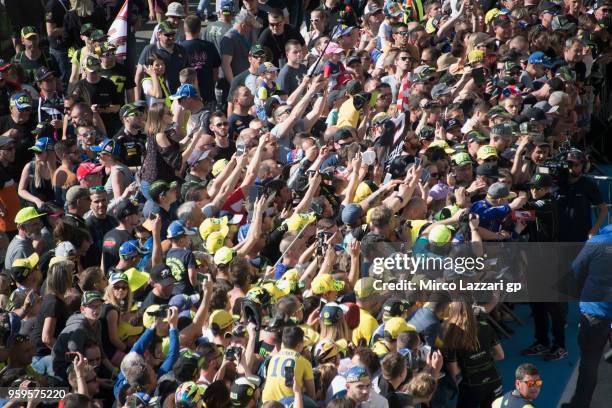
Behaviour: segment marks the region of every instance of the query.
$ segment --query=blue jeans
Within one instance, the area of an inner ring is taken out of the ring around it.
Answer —
[[[46,376],[53,376],[52,359],[52,355],[42,356],[33,356],[31,366],[40,374]]]
[[[140,191],[146,200],[152,200],[151,196],[150,195],[149,190],[151,183],[147,181],[143,180],[141,180],[140,183]]]
[[[204,15],[205,16],[209,16],[213,14],[214,14],[214,10],[211,10],[211,0],[199,0],[198,6],[197,7],[197,11]]]

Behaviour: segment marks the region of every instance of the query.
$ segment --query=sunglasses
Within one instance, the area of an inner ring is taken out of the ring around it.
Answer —
[[[396,34],[402,36],[408,36],[409,34],[409,33],[406,29],[405,31],[403,30],[404,31],[399,31],[394,34]]]
[[[163,33],[163,35],[167,38],[175,38],[176,34],[174,33]]]
[[[402,56],[404,57],[400,57],[398,58],[402,61],[409,61],[410,59],[410,57],[406,56]]]
[[[283,110],[278,113],[278,116],[285,114],[290,114],[291,110],[291,108],[290,108]]]
[[[123,290],[127,291],[128,289],[128,285],[113,285],[113,289],[119,291],[119,290]]]
[[[495,157],[491,157],[483,160],[485,161],[483,162],[496,162],[499,160]]]
[[[219,127],[224,127],[229,126],[229,122],[227,121],[223,121],[225,122],[219,122],[215,124],[214,125],[214,126]]]
[[[543,380],[539,379],[537,380],[533,380],[521,381],[524,382],[527,386],[531,387],[538,386],[536,387],[541,387],[543,384]]]
[[[13,337],[14,344],[15,343],[21,344],[23,343],[31,339],[30,338],[28,335],[21,334],[18,334]]]
[[[279,27],[283,25],[285,23],[281,22],[276,22],[278,23],[269,23],[269,26],[272,27]]]

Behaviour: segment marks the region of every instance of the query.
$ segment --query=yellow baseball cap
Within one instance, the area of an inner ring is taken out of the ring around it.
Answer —
[[[407,323],[405,319],[401,317],[393,317],[385,322],[384,327],[384,332],[385,338],[392,340],[396,340],[398,336],[401,332],[408,331],[416,331],[415,327]]]
[[[428,149],[432,147],[439,147],[443,149],[448,154],[453,154],[457,151],[456,150],[451,148],[448,143],[444,140],[435,140],[429,145]]]
[[[228,163],[228,159],[220,159],[215,162],[211,170],[211,174],[215,177],[219,174],[224,170]]]
[[[39,255],[35,252],[27,258],[15,259],[12,264],[13,269],[14,268],[23,268],[31,270],[35,268],[37,265],[39,261]]]
[[[363,299],[368,297],[375,293],[374,285],[375,279],[372,277],[365,277],[359,279],[356,283],[354,289],[357,299]]]
[[[312,292],[316,295],[321,295],[325,293],[332,292],[338,292],[342,290],[345,286],[344,282],[339,280],[335,280],[330,274],[319,274],[312,280],[311,287]]]
[[[494,19],[501,14],[501,13],[500,9],[496,8],[492,8],[494,9],[490,9],[485,15],[485,24],[488,24]]]
[[[46,215],[45,213],[40,213],[33,207],[25,207],[18,211],[15,217],[14,222],[18,225],[22,224],[29,221]]]
[[[471,64],[483,61],[485,57],[485,53],[481,50],[475,49],[471,51],[470,51],[468,55],[468,64]]]
[[[153,304],[146,308],[146,309],[143,315],[143,326],[148,329],[152,328],[155,322],[156,317],[149,314],[158,311],[162,307],[158,304]],[[163,321],[167,322],[167,318],[164,318]]]
[[[286,285],[278,285],[274,282],[267,282],[261,286],[268,291],[272,297],[271,302],[273,304],[277,302],[281,298],[287,296],[290,292],[290,286]]]
[[[229,327],[233,324],[234,320],[233,316],[226,310],[219,309],[212,312],[209,319],[209,326],[215,324],[222,330],[223,330]]]
[[[288,270],[281,276],[281,280],[286,280],[298,282],[300,277],[301,276],[299,272],[296,268],[292,268]]]
[[[448,226],[444,225],[436,225],[430,230],[428,237],[428,241],[433,244],[437,246],[442,246],[446,244],[451,240],[453,235],[451,230]]]
[[[234,256],[234,252],[231,248],[224,246],[215,251],[214,258],[213,258],[215,265],[228,265],[233,260]]]
[[[212,232],[221,232],[224,238],[226,237],[229,231],[228,222],[229,221],[227,217],[223,217],[219,218],[208,218],[204,220],[201,224],[199,228],[200,235],[205,241]]]
[[[149,274],[141,271],[135,268],[131,268],[125,271],[128,278],[128,285],[132,293],[133,293],[145,285],[149,280]]]
[[[225,239],[225,235],[220,231],[216,231],[207,236],[206,243],[206,248],[209,254],[215,254],[218,250],[224,246]]]
[[[120,322],[118,328],[118,335],[120,340],[123,341],[132,336],[140,335],[145,329],[141,326],[134,326],[126,322]]]
[[[289,231],[294,232],[300,231],[304,227],[312,222],[316,221],[316,216],[313,211],[312,213],[302,214],[297,213],[288,218],[285,222],[287,226]]]
[[[491,157],[494,157],[499,158],[496,148],[491,145],[483,145],[478,149],[477,154],[477,159],[481,160],[485,160]]]

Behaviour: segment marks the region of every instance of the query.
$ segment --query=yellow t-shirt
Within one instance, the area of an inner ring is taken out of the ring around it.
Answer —
[[[352,337],[352,343],[358,346],[360,338],[366,339],[366,346],[369,345],[374,332],[380,324],[377,321],[366,309],[360,308],[360,315],[359,326],[353,330]]]
[[[293,390],[285,385],[285,368],[290,366],[294,368],[294,380],[303,385],[305,381],[314,379],[312,367],[311,363],[299,353],[290,349],[282,349],[270,359],[267,369],[266,383],[263,390],[262,397],[262,403],[272,400],[280,400],[283,398],[293,396]]]
[[[358,127],[359,123],[360,112],[355,109],[352,98],[350,98],[342,104],[339,109],[338,114],[337,127],[351,127],[356,129]]]

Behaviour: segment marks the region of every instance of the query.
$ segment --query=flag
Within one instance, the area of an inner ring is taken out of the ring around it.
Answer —
[[[118,60],[124,60],[126,57],[127,46],[126,46],[128,31],[128,0],[125,0],[124,3],[110,27],[108,31],[108,42],[113,44],[117,47],[116,54]]]

